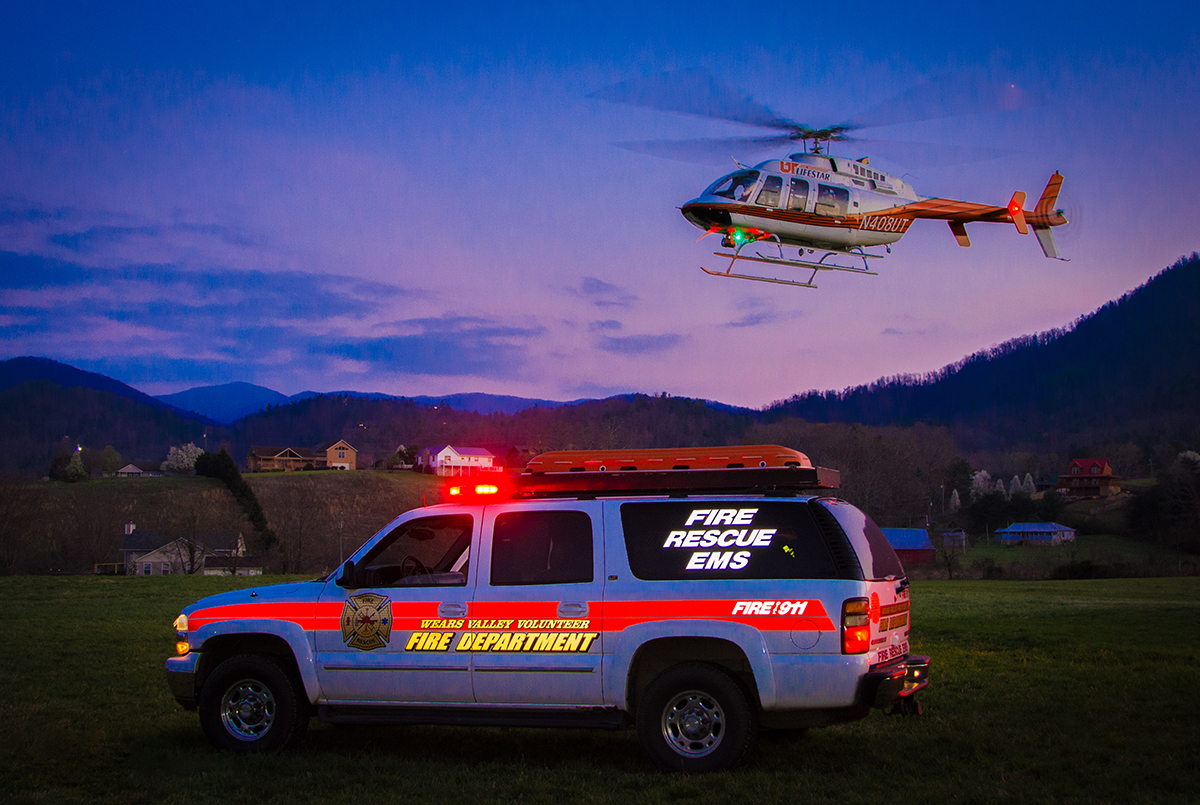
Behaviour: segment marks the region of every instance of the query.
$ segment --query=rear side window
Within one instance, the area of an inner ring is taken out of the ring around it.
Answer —
[[[626,548],[632,572],[639,580],[844,578],[806,506],[801,502],[750,501],[729,502],[715,501],[665,501],[624,503],[620,508]]]
[[[491,577],[491,586],[584,583],[593,581],[593,539],[591,518],[583,511],[533,511],[504,513],[497,516],[493,531]]]
[[[891,578],[903,578],[905,574],[899,559],[885,536],[875,523],[864,513],[852,505],[843,501],[830,499],[821,501],[818,505],[822,505],[833,514],[858,554],[864,575],[869,580],[879,580]]]

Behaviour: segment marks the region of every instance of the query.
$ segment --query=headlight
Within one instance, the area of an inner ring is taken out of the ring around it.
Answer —
[[[188,630],[188,623],[186,615],[182,614],[174,620],[173,626],[176,631],[182,633],[186,633]]]

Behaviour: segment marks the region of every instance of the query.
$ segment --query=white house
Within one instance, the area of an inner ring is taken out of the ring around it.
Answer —
[[[458,447],[447,445],[424,448],[416,457],[416,467],[418,471],[445,476],[469,475],[487,472],[499,472],[503,468],[495,467],[495,456],[486,449],[469,447]]]

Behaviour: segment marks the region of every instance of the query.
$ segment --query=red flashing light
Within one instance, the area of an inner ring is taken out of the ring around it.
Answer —
[[[499,484],[482,482],[481,483],[462,485],[454,485],[447,487],[447,497],[462,499],[495,499],[505,495],[507,490]]]

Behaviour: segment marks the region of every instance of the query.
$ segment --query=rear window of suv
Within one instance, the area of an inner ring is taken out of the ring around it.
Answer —
[[[626,548],[633,575],[642,580],[847,578],[804,502],[754,501],[664,501],[623,503],[620,510]]]
[[[818,503],[831,512],[854,547],[860,559],[865,578],[869,580],[878,580],[904,577],[904,571],[899,559],[886,537],[870,517],[854,506],[843,501],[826,498]]]

